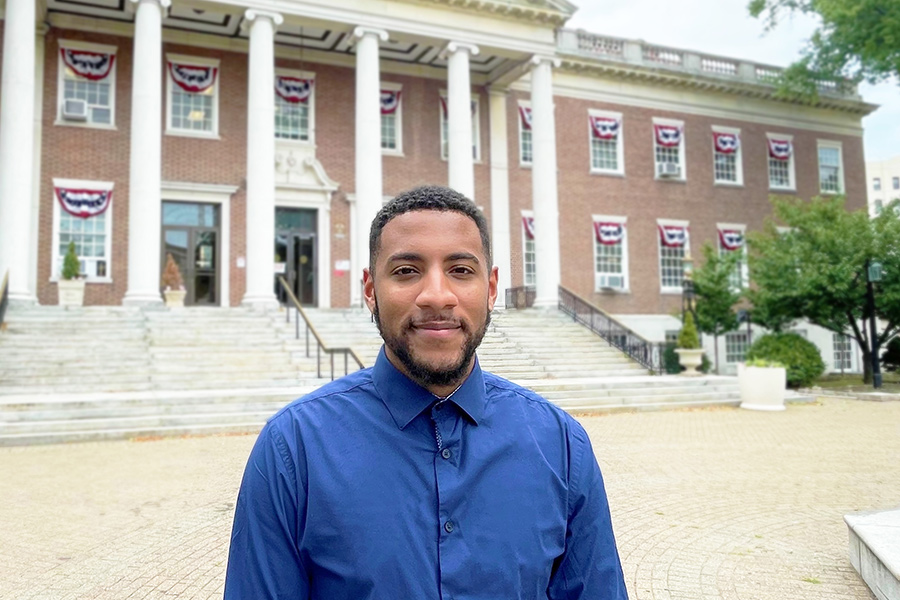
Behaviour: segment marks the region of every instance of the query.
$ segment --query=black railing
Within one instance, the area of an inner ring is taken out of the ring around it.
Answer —
[[[611,345],[619,349],[653,373],[661,374],[664,370],[663,354],[665,350],[665,344],[650,342],[612,317],[601,309],[566,288],[559,286],[558,299],[558,306],[561,311],[573,317],[574,321],[586,326],[605,340]]]
[[[290,313],[293,308],[295,312],[295,338],[300,340],[300,321],[302,317],[306,327],[305,334],[306,356],[310,358],[310,334],[316,342],[317,377],[321,378],[321,356],[324,352],[330,356],[331,379],[334,380],[335,368],[334,354],[343,354],[345,375],[349,373],[349,358],[353,359],[360,369],[364,368],[364,364],[352,348],[346,347],[339,347],[329,348],[322,340],[310,321],[290,287],[282,276],[278,276],[277,280],[286,296],[286,322],[290,322]]]
[[[505,308],[514,308],[519,309],[532,307],[535,299],[536,291],[534,287],[530,286],[522,286],[506,289]]]
[[[9,295],[8,291],[9,283],[9,273],[8,269],[0,286],[0,332],[6,329],[5,315],[9,304]]]

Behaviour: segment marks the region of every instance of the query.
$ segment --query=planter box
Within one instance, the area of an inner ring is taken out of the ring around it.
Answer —
[[[741,402],[741,408],[756,410],[776,411],[785,410],[786,368],[770,367],[758,367],[746,366],[741,362],[738,366],[738,374]]]
[[[679,357],[679,364],[685,368],[685,371],[680,374],[683,376],[701,376],[702,374],[698,369],[701,365],[704,352],[703,348],[695,349],[688,349],[676,348],[675,351]]]
[[[186,294],[186,290],[168,290],[168,289],[163,292],[165,299],[165,305],[170,308],[184,308],[184,301]]]
[[[60,306],[82,306],[84,297],[85,281],[82,279],[65,280],[61,279],[58,282],[58,297]]]

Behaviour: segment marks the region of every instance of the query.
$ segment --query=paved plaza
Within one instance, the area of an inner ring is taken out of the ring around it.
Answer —
[[[847,560],[847,530],[842,518],[847,512],[900,507],[900,402],[869,402],[833,399],[807,405],[792,405],[782,414],[729,409],[637,413],[582,417],[604,471],[630,598],[645,600],[740,600],[873,599]],[[235,497],[245,461],[256,435],[222,436],[10,448],[0,449],[0,598],[18,600],[220,598]]]

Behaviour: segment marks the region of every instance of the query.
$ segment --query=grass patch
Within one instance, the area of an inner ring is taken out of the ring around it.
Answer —
[[[818,578],[814,577],[803,577],[802,581],[813,584],[821,584],[821,582]]]
[[[846,374],[842,375],[838,373],[825,375],[815,380],[810,386],[839,391],[870,392],[874,391],[872,384],[864,384],[862,374]],[[878,391],[888,393],[896,393],[900,394],[900,374],[896,373],[883,373],[882,377],[883,387]]]

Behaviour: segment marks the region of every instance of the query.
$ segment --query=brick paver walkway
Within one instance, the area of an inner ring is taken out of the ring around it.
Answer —
[[[773,600],[872,599],[847,560],[847,533],[841,515],[853,511],[900,506],[900,404],[829,400],[816,405],[791,406],[784,413],[762,413],[730,409],[609,415],[583,418],[605,473],[619,545],[631,598],[661,600],[712,599]],[[214,436],[140,442],[111,442],[0,449],[0,599],[69,599],[220,598],[234,501],[243,466],[255,436]]]

